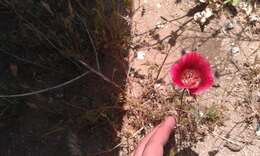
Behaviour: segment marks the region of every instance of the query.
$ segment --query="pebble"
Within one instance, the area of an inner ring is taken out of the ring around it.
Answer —
[[[157,89],[161,87],[161,84],[158,83],[154,85],[154,88]]]
[[[193,19],[194,17],[194,20],[198,22],[202,17],[202,16],[201,12],[197,12],[196,14],[195,12]]]
[[[144,60],[145,56],[145,53],[143,51],[139,51],[138,53],[137,51],[137,59],[142,60]]]
[[[159,28],[163,28],[164,27],[163,23],[162,25],[160,21],[159,20],[156,24],[156,27]]]
[[[208,1],[206,0],[198,0],[202,3],[206,3]]]
[[[207,7],[204,11],[195,13],[193,18],[194,18],[195,21],[200,23],[203,24],[207,21],[207,19],[211,17],[212,15],[213,17],[213,13],[212,9],[208,8]]]
[[[229,20],[225,22],[224,26],[225,30],[230,30],[234,28],[235,27],[236,21],[234,20]]]
[[[230,150],[234,152],[239,152],[243,147],[240,145],[234,144],[230,142],[228,142],[223,146],[226,147]]]
[[[205,18],[209,18],[209,17],[213,16],[213,12],[211,8],[206,8],[204,12],[203,10]]]
[[[260,136],[260,123],[258,121],[256,129],[256,135],[259,136]]]
[[[229,51],[233,54],[239,53],[240,52],[240,48],[235,46],[233,47],[231,47]]]
[[[254,24],[258,22],[260,22],[260,17],[259,17],[256,15],[250,15],[248,18],[250,23]]]
[[[156,6],[157,8],[161,8],[162,7],[160,3],[159,2]]]

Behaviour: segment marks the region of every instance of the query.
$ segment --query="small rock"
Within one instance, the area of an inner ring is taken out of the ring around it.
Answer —
[[[206,8],[204,11],[195,13],[193,18],[194,18],[195,21],[199,23],[204,24],[207,20],[209,18],[212,16],[213,16],[213,12],[211,8]]]
[[[257,24],[255,23],[260,22],[260,17],[256,15],[250,15],[248,18],[248,19],[251,25],[252,24]]]
[[[162,7],[160,3],[156,4],[157,9],[158,8],[161,8]]]
[[[208,1],[206,0],[198,0],[202,3],[206,3]]]
[[[154,88],[157,89],[161,87],[161,85],[162,84],[158,83],[154,85]]]
[[[156,23],[156,27],[159,28],[163,28],[164,27],[163,23],[162,25],[160,21]]]
[[[205,23],[207,20],[207,18],[203,17],[202,17],[200,21],[201,23]]]
[[[228,142],[223,146],[226,147],[230,150],[234,152],[239,152],[243,147],[240,145],[234,144],[230,142]]]
[[[235,54],[240,52],[240,48],[235,46],[233,47],[231,47],[229,51],[231,52],[229,53]]]
[[[234,20],[229,20],[225,22],[224,26],[225,30],[229,30],[233,29],[236,23],[236,21]]]
[[[199,113],[200,117],[203,117],[204,115],[204,113],[200,111]]]
[[[202,16],[201,12],[198,12],[194,14],[194,17],[193,17],[196,22],[199,22],[202,17]]]
[[[260,123],[258,122],[257,121],[256,131],[256,135],[259,136],[260,136]]]
[[[211,8],[207,8],[203,11],[204,13],[205,18],[209,18],[209,17],[213,16],[213,12]]]
[[[145,54],[143,51],[139,51],[138,53],[137,51],[137,59],[142,60],[144,60]]]

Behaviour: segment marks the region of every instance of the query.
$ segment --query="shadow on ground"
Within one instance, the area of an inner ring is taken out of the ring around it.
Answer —
[[[19,94],[12,97],[0,97],[0,156],[65,156],[118,155],[118,150],[112,148],[120,142],[117,133],[121,128],[122,118],[124,114],[123,106],[124,96],[123,92],[125,84],[128,65],[125,59],[127,55],[127,44],[130,28],[121,15],[127,14],[127,5],[121,2],[104,0],[88,1],[53,0],[41,1],[26,0],[22,2],[18,0],[0,2],[0,40],[1,44],[0,51],[0,66],[1,72],[0,95],[10,95]],[[56,86],[65,82],[65,86],[59,86],[55,89],[50,87]],[[40,95],[34,92],[46,88]],[[33,95],[21,95],[21,93],[32,93]],[[79,78],[75,81],[71,82],[73,78]],[[78,76],[85,72],[83,77]],[[85,62],[87,66],[79,62]],[[87,67],[91,67],[92,71]]]

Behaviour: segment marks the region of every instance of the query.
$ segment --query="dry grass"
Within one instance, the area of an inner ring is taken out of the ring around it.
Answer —
[[[6,34],[1,33],[0,37],[1,47],[1,58],[3,54],[6,59],[5,71],[1,80],[1,94],[0,119],[3,123],[8,123],[14,130],[17,125],[19,129],[30,129],[30,123],[40,119],[43,123],[37,122],[35,127],[42,136],[34,139],[38,140],[49,138],[54,139],[59,135],[63,135],[69,129],[68,139],[64,138],[59,144],[69,144],[69,153],[78,151],[79,146],[78,142],[84,141],[87,150],[89,148],[88,154],[99,152],[95,150],[99,147],[91,147],[87,145],[91,142],[92,130],[97,128],[97,136],[99,132],[101,138],[107,137],[107,139],[97,144],[104,145],[101,149],[106,149],[118,142],[118,140],[115,133],[120,129],[121,118],[124,113],[121,104],[120,96],[125,84],[125,76],[128,70],[126,58],[128,53],[130,25],[125,16],[130,12],[129,1],[118,1],[114,0],[108,1],[101,0],[91,1],[72,0],[52,1],[40,1],[26,0],[22,2],[17,0],[2,0],[0,3],[0,11],[5,13],[3,18],[6,18],[6,25],[12,25]],[[22,146],[32,146],[29,142],[25,142]],[[48,149],[56,148],[54,146],[46,145]],[[23,126],[19,126],[14,122],[21,122]],[[30,118],[26,119],[26,114],[31,114]],[[39,116],[34,117],[35,112],[38,112]],[[48,123],[49,127],[40,127]],[[58,153],[66,152],[66,148],[64,151],[59,150]],[[79,134],[85,140],[78,138]],[[102,133],[105,131],[111,131],[108,133]],[[13,21],[8,19],[13,17]],[[5,124],[2,129],[5,130]],[[47,142],[51,144],[55,142]]]

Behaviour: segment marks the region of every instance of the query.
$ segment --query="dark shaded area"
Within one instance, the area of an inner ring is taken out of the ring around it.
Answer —
[[[185,148],[181,150],[182,151],[177,152],[175,156],[199,156],[199,154],[194,151],[190,148]]]
[[[16,117],[20,119],[10,121],[13,122],[2,126],[0,130],[1,135],[0,136],[0,149],[1,147],[0,154],[2,156],[22,155],[31,156],[35,156],[58,155],[69,156],[70,152],[66,143],[68,132],[64,128],[64,131],[55,134],[55,136],[49,137],[44,135],[51,125],[58,124],[52,120],[48,120],[47,116],[41,112],[33,111],[29,109],[24,108],[18,110],[24,112]]]
[[[208,152],[209,156],[214,156],[220,151],[216,150],[213,150]]]
[[[85,77],[58,89],[30,96],[24,96],[13,98],[0,98],[0,156],[68,156],[109,155],[116,156],[118,153],[117,149],[110,151],[120,141],[116,134],[121,128],[121,121],[125,111],[122,109],[124,97],[123,93],[128,65],[124,58],[128,55],[127,45],[130,29],[128,24],[120,15],[125,16],[128,12],[128,6],[121,1],[103,0],[79,0],[75,1],[61,0],[49,0],[45,1],[31,0],[14,0],[0,3],[0,95],[8,95],[32,92],[51,87],[68,81],[89,70],[79,61],[84,62],[103,75],[118,85],[120,89],[105,80],[99,75],[90,72]],[[100,72],[98,68],[96,54],[100,65]]]
[[[208,4],[206,3],[199,3],[199,4],[190,9],[187,13],[186,16],[193,17],[195,13],[200,12],[204,10],[206,9],[204,8],[206,8]]]
[[[225,8],[228,12],[228,14],[229,12],[232,17],[237,16],[238,12],[236,8],[236,7],[231,4],[227,4],[226,3]]]
[[[171,156],[173,152],[174,154],[176,150],[177,150],[176,145],[176,143],[175,134],[172,134],[169,139],[167,143],[164,148],[164,156]]]
[[[182,2],[182,0],[175,0],[176,5],[177,4]]]

